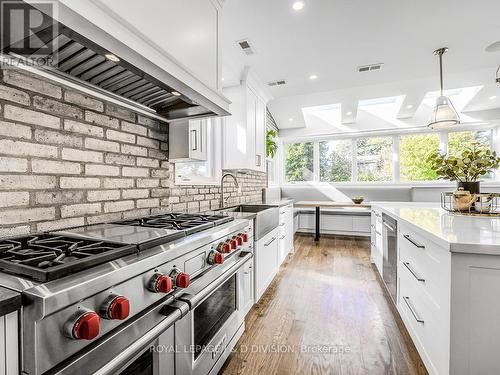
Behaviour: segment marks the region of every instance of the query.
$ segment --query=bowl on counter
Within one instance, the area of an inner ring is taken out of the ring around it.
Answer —
[[[364,201],[364,197],[360,197],[362,196],[358,197],[355,197],[350,200],[354,201],[352,202],[356,204],[360,204]]]

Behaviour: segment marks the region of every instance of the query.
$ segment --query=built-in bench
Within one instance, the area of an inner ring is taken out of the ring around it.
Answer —
[[[320,232],[324,234],[340,234],[362,236],[370,236],[370,217],[371,213],[369,209],[349,209],[321,209]],[[297,216],[297,220],[296,227],[298,232],[314,233],[315,229],[315,212],[314,208],[310,209],[306,208],[296,208],[295,212]]]

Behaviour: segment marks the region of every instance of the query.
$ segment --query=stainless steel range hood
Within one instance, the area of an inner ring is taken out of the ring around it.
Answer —
[[[188,86],[120,41],[105,32],[72,10],[60,3],[58,7],[58,20],[55,20],[33,1],[29,6],[37,8],[48,16],[43,26],[29,38],[39,38],[52,48],[48,56],[58,63],[55,68],[42,67],[42,69],[60,77],[77,82],[94,90],[111,94],[115,98],[121,98],[128,103],[132,102],[150,109],[167,121],[175,121],[181,119],[225,115],[229,114],[224,106],[215,103]],[[5,55],[15,55],[7,48],[1,51]],[[109,59],[109,54],[118,58],[115,62]]]

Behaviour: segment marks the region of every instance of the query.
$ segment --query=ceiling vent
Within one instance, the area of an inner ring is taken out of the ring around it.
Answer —
[[[361,66],[358,67],[358,72],[364,72],[381,70],[383,66],[383,63],[379,63],[377,64],[373,64]]]
[[[249,41],[247,40],[241,40],[237,42],[240,47],[246,55],[253,55],[255,52],[252,47]]]
[[[286,85],[286,80],[282,79],[284,80],[279,80],[270,82],[269,81],[268,86],[272,87]]]

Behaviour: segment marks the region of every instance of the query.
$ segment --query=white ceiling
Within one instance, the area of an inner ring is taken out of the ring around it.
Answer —
[[[450,88],[484,86],[463,111],[479,111],[500,107],[500,85],[494,84],[496,69],[500,63],[500,52],[485,52],[485,48],[492,43],[500,40],[500,0],[471,0],[304,0],[305,6],[299,13],[292,9],[293,0],[226,0],[223,11],[222,36],[225,85],[238,83],[241,67],[235,61],[249,66],[264,83],[284,78],[288,85],[270,88],[274,98],[268,105],[280,128],[291,130],[279,132],[289,136],[305,128],[310,134],[329,132],[328,128],[315,129],[315,125],[306,121],[302,108],[311,106],[341,104],[340,122],[360,131],[371,130],[371,122],[361,118],[357,105],[360,100],[403,95],[400,106],[393,118],[406,118],[413,126],[418,113],[426,108],[420,105],[426,94],[439,88],[438,71],[438,60],[432,53],[434,49],[445,46],[451,49],[444,57],[445,87]],[[248,37],[257,54],[246,57],[235,42]],[[382,71],[358,73],[357,66],[384,62]],[[319,79],[309,80],[310,74],[316,74]],[[499,99],[490,100],[495,94]]]

